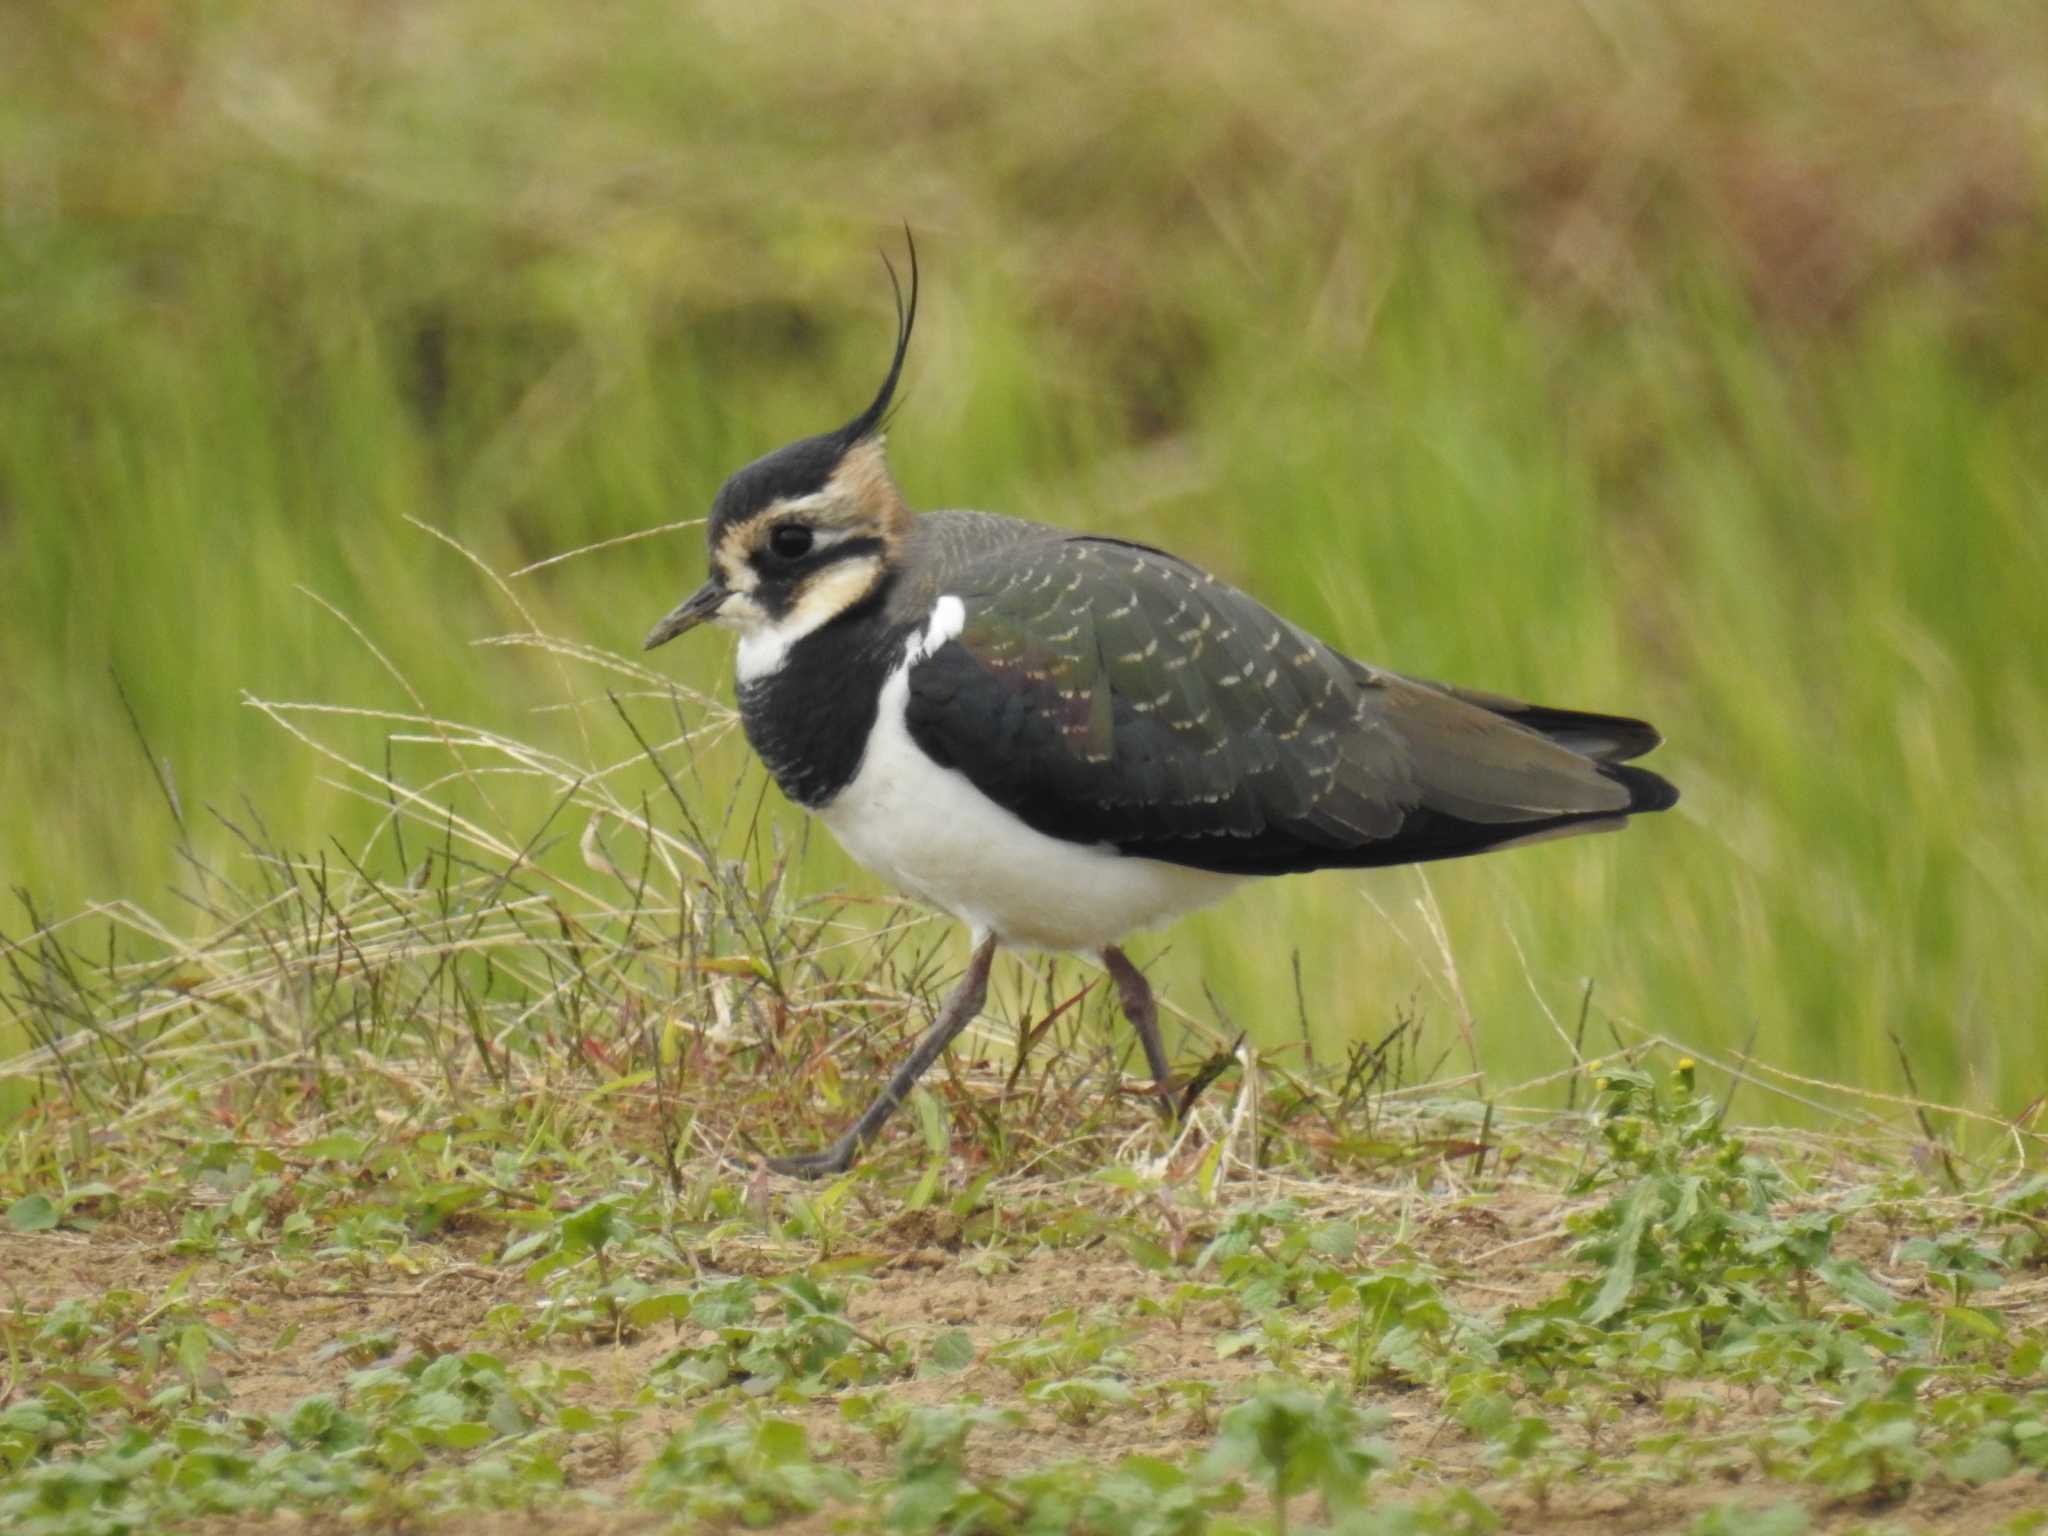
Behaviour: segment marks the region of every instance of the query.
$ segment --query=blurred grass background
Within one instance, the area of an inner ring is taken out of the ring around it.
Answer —
[[[604,763],[632,755],[598,672],[476,642],[523,626],[493,583],[407,517],[443,530],[497,570],[700,512],[731,467],[859,408],[885,362],[889,299],[874,253],[907,220],[924,256],[926,303],[891,456],[914,506],[977,505],[1161,543],[1207,564],[1348,650],[1406,671],[1656,720],[1683,806],[1625,834],[1431,869],[1440,945],[1413,872],[1287,880],[1153,941],[1168,995],[1200,1014],[1204,979],[1234,1020],[1279,1043],[1298,1032],[1293,953],[1312,1034],[1327,1051],[1419,1010],[1441,1050],[1468,1019],[1495,1081],[1560,1067],[1585,978],[1615,1016],[1821,1077],[1903,1089],[1896,1034],[1926,1092],[2013,1116],[2048,1087],[2048,38],[2041,0],[1734,0],[1500,8],[1454,0],[877,8],[450,0],[281,7],[251,0],[49,2],[0,15],[0,875],[49,915],[124,896],[184,923],[176,832],[114,684],[125,690],[206,858],[235,856],[208,803],[304,849],[358,844],[376,816],[242,695],[409,709],[376,647],[435,711]],[[694,529],[568,561],[510,583],[541,629],[622,652],[702,574]],[[729,696],[729,641],[701,636],[660,656],[679,677]],[[759,773],[735,743],[701,763],[708,797],[757,795]],[[378,723],[339,717],[320,732],[360,762],[384,760]],[[865,885],[816,837],[804,881]],[[507,786],[498,812],[537,828],[549,797]]]

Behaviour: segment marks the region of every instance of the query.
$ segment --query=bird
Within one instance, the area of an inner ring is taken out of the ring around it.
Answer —
[[[851,1169],[926,1070],[981,1010],[998,947],[1097,956],[1143,1049],[1163,1114],[1176,1113],[1152,988],[1121,946],[1127,937],[1214,902],[1255,878],[1442,860],[1618,826],[1677,802],[1676,787],[1633,761],[1661,743],[1659,732],[1638,718],[1554,708],[1396,673],[1349,657],[1192,562],[1145,543],[972,510],[912,511],[885,458],[886,429],[916,322],[920,273],[908,229],[909,295],[884,252],[896,309],[895,350],[875,398],[843,427],[786,444],[729,475],[710,505],[707,580],[646,633],[649,651],[706,622],[736,631],[736,697],[745,736],[787,798],[820,818],[858,864],[969,927],[970,963],[921,1038],[858,1119],[821,1152],[762,1159],[775,1172],[818,1179]]]

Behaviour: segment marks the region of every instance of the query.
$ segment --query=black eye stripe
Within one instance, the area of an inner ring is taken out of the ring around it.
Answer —
[[[861,536],[822,546],[814,546],[804,555],[794,559],[777,557],[770,546],[757,547],[751,558],[751,563],[768,575],[780,575],[796,570],[808,572],[845,559],[879,555],[885,551],[884,541],[877,537]]]
[[[884,551],[884,541],[876,537],[858,537],[847,539],[818,552],[818,564],[862,556],[879,555]]]

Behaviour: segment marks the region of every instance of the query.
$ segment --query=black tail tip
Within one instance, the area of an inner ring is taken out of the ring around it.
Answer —
[[[1605,764],[1600,770],[1608,777],[1625,786],[1630,792],[1630,802],[1625,809],[1626,814],[1648,813],[1666,810],[1679,802],[1680,795],[1676,786],[1653,771],[1624,764]]]

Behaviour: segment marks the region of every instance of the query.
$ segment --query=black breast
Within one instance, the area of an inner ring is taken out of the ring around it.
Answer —
[[[797,641],[778,670],[739,687],[738,700],[745,735],[786,796],[813,810],[829,803],[856,776],[878,713],[879,695],[888,676],[902,664],[915,625],[890,624],[878,600],[855,609]]]

